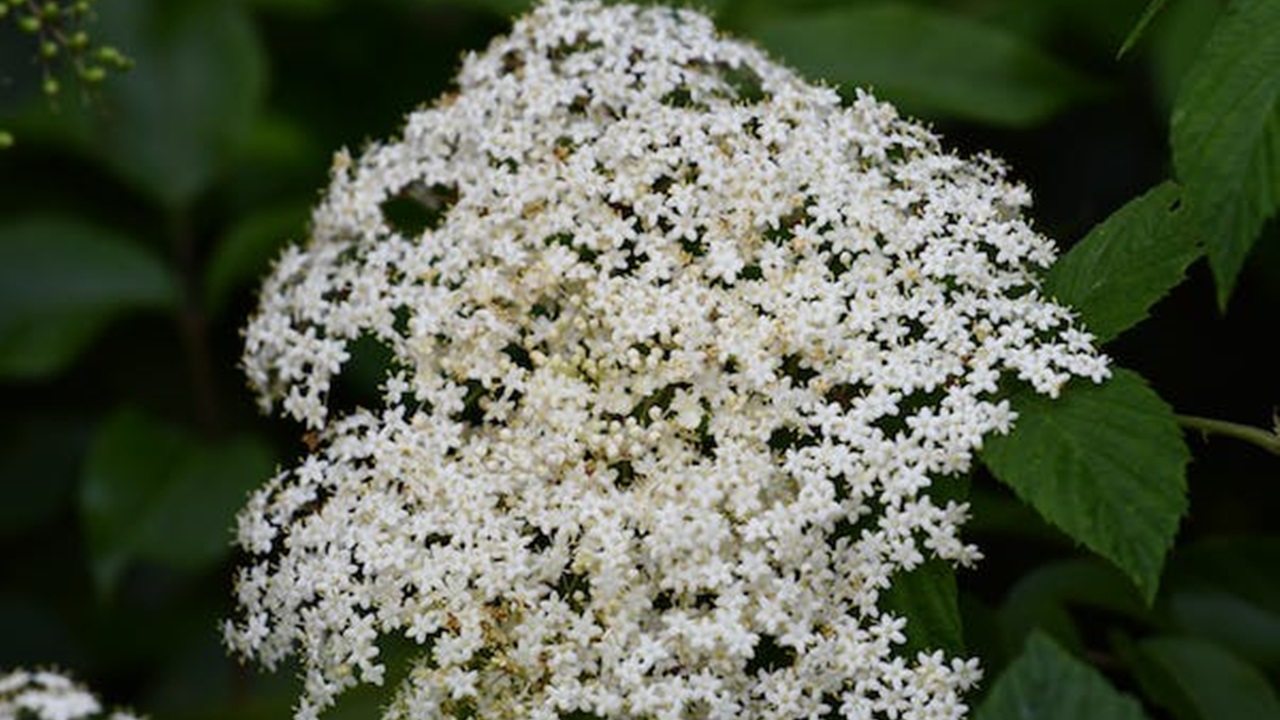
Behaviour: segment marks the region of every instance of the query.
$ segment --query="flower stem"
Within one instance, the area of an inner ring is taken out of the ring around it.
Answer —
[[[1262,428],[1223,420],[1189,415],[1178,414],[1175,419],[1182,427],[1199,431],[1206,436],[1213,434],[1227,436],[1253,444],[1275,455],[1280,455],[1280,433]]]

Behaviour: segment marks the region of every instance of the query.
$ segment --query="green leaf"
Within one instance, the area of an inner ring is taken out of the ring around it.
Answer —
[[[0,377],[32,378],[53,375],[67,366],[117,316],[129,310],[172,307],[176,297],[176,284],[162,263],[141,247],[108,230],[81,221],[50,217],[34,217],[0,225]]]
[[[1187,505],[1185,471],[1189,456],[1171,410],[1134,372],[1115,367],[1112,379],[1100,385],[1070,386],[1056,402],[1026,390],[1012,399],[1018,418],[1010,435],[989,438],[981,456],[994,475],[1050,522],[1121,569],[1133,580],[1149,604],[1158,588],[1162,565]]]
[[[1151,0],[1148,4],[1140,18],[1126,37],[1117,53],[1117,59],[1123,57],[1136,43],[1156,16],[1163,8],[1168,0]]]
[[[1195,233],[1188,231],[1180,205],[1180,192],[1176,185],[1165,182],[1128,203],[1090,231],[1088,235],[1055,263],[1046,277],[1045,293],[1079,311],[1088,329],[1103,343],[1146,317],[1149,308],[1183,280],[1186,268],[1202,253]]]
[[[965,653],[965,647],[957,593],[955,570],[945,561],[933,559],[908,572],[894,577],[892,585],[885,593],[882,608],[907,619],[907,643],[904,649],[909,656],[922,651],[943,650],[949,657]]]
[[[975,715],[975,720],[1133,720],[1145,719],[1139,703],[1131,697],[1116,690],[1093,668],[1076,659],[1043,634],[1035,633],[1029,638],[1022,654],[1002,673]]]
[[[1280,207],[1280,46],[1280,4],[1272,0],[1236,0],[1227,9],[1184,80],[1171,117],[1171,141],[1176,174],[1184,186],[1194,226],[1203,236],[1217,286],[1219,305],[1225,307],[1243,263],[1265,221]]]
[[[1266,678],[1255,668],[1213,643],[1194,638],[1165,636],[1148,639],[1138,643],[1135,671],[1139,681],[1155,702],[1170,709],[1179,720],[1217,720],[1221,718],[1248,718],[1252,720],[1280,720],[1280,703]]]
[[[110,110],[94,116],[100,128],[99,146],[111,167],[171,209],[180,209],[209,186],[227,162],[233,158],[262,99],[265,75],[264,55],[247,12],[240,3],[226,0],[132,0],[105,4],[99,10],[102,33],[109,43],[125,50],[135,62],[134,68],[104,85],[102,105]]]
[[[230,550],[230,531],[235,513],[249,491],[267,478],[272,468],[271,454],[260,441],[245,438],[216,445],[201,445],[180,429],[132,410],[122,410],[106,421],[96,435],[83,470],[80,501],[94,577],[101,591],[110,592],[131,562],[147,560],[182,569],[199,571],[221,560]]]
[[[900,2],[878,2],[803,14],[787,12],[756,17],[745,33],[807,75],[849,86],[867,87],[911,113],[937,117],[952,117],[1005,126],[1029,126],[1044,120],[1095,91],[1089,80],[1018,37],[942,10]]]

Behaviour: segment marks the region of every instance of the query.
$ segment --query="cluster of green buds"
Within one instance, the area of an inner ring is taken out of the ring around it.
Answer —
[[[93,0],[77,0],[70,2],[27,0],[0,0],[0,22],[11,17],[20,30],[38,37],[38,55],[43,68],[42,92],[50,100],[57,98],[63,89],[58,76],[60,67],[68,66],[72,69],[75,79],[86,88],[91,89],[101,84],[112,71],[124,71],[131,67],[132,61],[114,47],[107,45],[96,45],[83,27],[93,12]],[[12,135],[0,129],[0,149],[12,144]]]

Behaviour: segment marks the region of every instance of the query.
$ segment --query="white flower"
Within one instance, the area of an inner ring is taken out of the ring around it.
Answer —
[[[409,116],[403,138],[335,159],[332,184],[313,217],[312,239],[279,259],[246,332],[245,369],[266,407],[280,406],[319,438],[311,455],[255,493],[239,519],[240,544],[250,559],[238,579],[239,618],[226,624],[229,647],[271,666],[294,653],[306,676],[298,717],[312,717],[357,682],[382,683],[379,639],[401,635],[424,647],[385,717],[553,718],[580,711],[604,717],[960,717],[963,693],[981,676],[974,661],[901,651],[910,628],[879,603],[896,576],[933,557],[968,566],[981,554],[958,537],[968,506],[934,503],[931,486],[968,471],[985,435],[1012,427],[1007,390],[1019,381],[1052,396],[1072,377],[1105,378],[1108,365],[1066,310],[1040,295],[1036,273],[1052,261],[1055,249],[1018,214],[1029,198],[991,158],[964,159],[943,152],[936,137],[861,91],[847,108],[831,89],[809,85],[747,44],[718,36],[707,17],[686,10],[550,0],[462,65],[457,92]],[[382,406],[333,412],[326,398],[356,339],[373,338],[391,353]],[[424,226],[397,222],[385,209],[393,197],[421,204]]]
[[[17,720],[21,718],[33,718],[37,720],[78,720],[82,718],[100,717],[101,705],[94,695],[63,674],[51,671],[31,671],[16,669],[0,675],[0,720]],[[138,716],[117,709],[107,716],[108,720],[139,720]]]

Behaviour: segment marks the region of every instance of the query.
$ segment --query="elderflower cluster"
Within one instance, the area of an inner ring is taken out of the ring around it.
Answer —
[[[847,107],[831,89],[806,83],[747,43],[719,37],[708,18],[689,10],[548,0],[461,67],[456,92],[410,115],[400,139],[336,158],[330,187],[313,216],[312,239],[279,258],[246,332],[245,369],[264,402],[307,426],[313,452],[257,490],[238,518],[238,539],[248,558],[235,583],[240,611],[224,630],[233,651],[271,666],[296,655],[305,681],[297,718],[314,718],[348,687],[387,679],[379,642],[393,637],[419,646],[385,713],[385,718],[961,718],[964,694],[981,676],[976,661],[901,650],[911,628],[883,602],[896,577],[933,558],[968,566],[981,555],[957,536],[968,506],[942,499],[934,484],[968,471],[985,435],[1010,429],[1009,389],[1020,382],[1052,396],[1074,375],[1102,380],[1108,365],[1066,310],[1041,295],[1035,274],[1054,260],[1054,247],[1019,214],[1030,199],[993,158],[948,155],[931,133],[863,92]],[[335,410],[328,396],[356,341],[381,343],[390,355],[379,407]]]
[[[28,671],[18,669],[0,675],[0,720],[75,720],[100,716],[101,705],[94,695],[62,674],[50,671]],[[108,720],[138,720],[137,716],[123,711],[114,711],[108,716]]]

